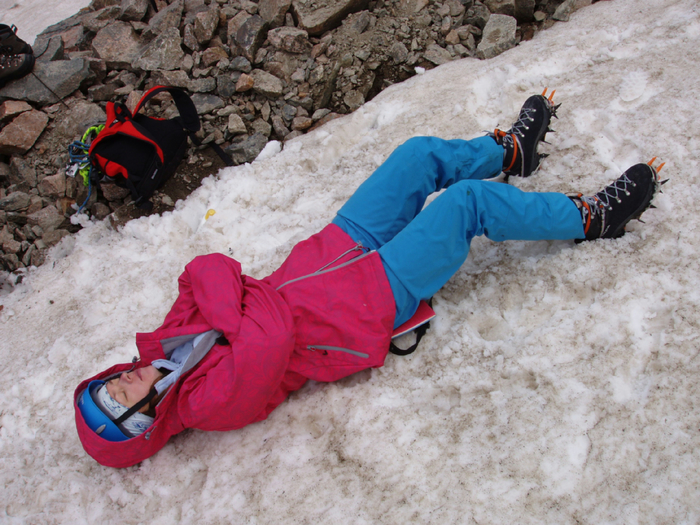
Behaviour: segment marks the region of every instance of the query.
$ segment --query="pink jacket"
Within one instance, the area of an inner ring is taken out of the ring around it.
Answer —
[[[136,341],[140,356],[137,368],[165,357],[162,344],[170,338],[200,333],[213,329],[223,333],[230,344],[214,346],[196,367],[179,379],[158,404],[154,424],[140,436],[121,442],[106,441],[87,427],[75,403],[89,382],[131,368],[131,364],[116,365],[82,382],[74,393],[77,431],[85,450],[102,465],[114,467],[131,466],[151,456],[163,447],[169,438],[187,428],[222,431],[236,429],[264,419],[293,391],[299,389],[308,380],[333,381],[364,369],[383,365],[390,343],[395,311],[392,293],[378,254],[365,251],[337,226],[329,225],[319,233],[296,245],[282,266],[271,275],[261,280],[242,275],[240,263],[219,253],[198,257],[188,264],[179,279],[179,296],[161,327],[154,332],[137,334]]]

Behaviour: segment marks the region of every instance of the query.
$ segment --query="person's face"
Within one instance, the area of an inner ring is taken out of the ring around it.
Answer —
[[[106,383],[107,391],[112,398],[127,407],[131,407],[145,397],[149,392],[151,388],[162,375],[151,365],[128,372],[125,372]],[[145,411],[148,406],[144,406],[140,411]]]

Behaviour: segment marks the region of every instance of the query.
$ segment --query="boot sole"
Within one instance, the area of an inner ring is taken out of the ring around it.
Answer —
[[[35,63],[35,57],[32,55],[28,55],[30,59],[21,67],[14,73],[10,77],[0,80],[0,90],[8,83],[23,77],[27,74],[32,70]]]

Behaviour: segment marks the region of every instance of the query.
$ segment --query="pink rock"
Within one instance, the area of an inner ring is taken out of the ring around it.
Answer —
[[[10,155],[17,154],[22,155],[29,151],[44,130],[48,122],[48,117],[44,112],[36,110],[30,110],[22,113],[18,116],[0,132],[0,154],[6,154]]]
[[[236,85],[236,92],[244,92],[249,90],[253,88],[254,84],[254,79],[250,76],[244,73],[240,77]]]
[[[32,108],[28,103],[21,101],[12,100],[8,100],[0,104],[0,122],[7,121],[26,111],[30,111]]]

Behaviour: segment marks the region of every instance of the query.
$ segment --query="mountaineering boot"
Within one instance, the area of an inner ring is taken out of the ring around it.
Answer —
[[[540,159],[546,157],[546,154],[538,154],[537,149],[538,143],[544,140],[547,132],[552,131],[549,127],[552,115],[556,117],[556,110],[559,106],[555,106],[552,101],[555,91],[547,98],[545,89],[542,95],[534,95],[528,98],[521,109],[517,120],[507,132],[497,129],[488,134],[500,145],[504,146],[503,172],[508,176],[514,175],[524,177],[528,177],[539,167]]]
[[[31,46],[16,35],[17,27],[13,25],[0,24],[0,54],[3,55],[34,54]]]
[[[576,204],[581,214],[586,241],[601,238],[618,238],[625,234],[625,225],[632,219],[639,219],[643,212],[653,206],[651,203],[658,189],[667,180],[659,182],[658,174],[663,164],[657,169],[652,166],[654,158],[649,164],[640,163],[629,168],[621,177],[592,196],[584,196],[580,194],[568,197]]]
[[[21,78],[32,70],[35,60],[34,56],[30,54],[4,55],[0,54],[0,88],[4,87],[7,82],[16,79]]]

